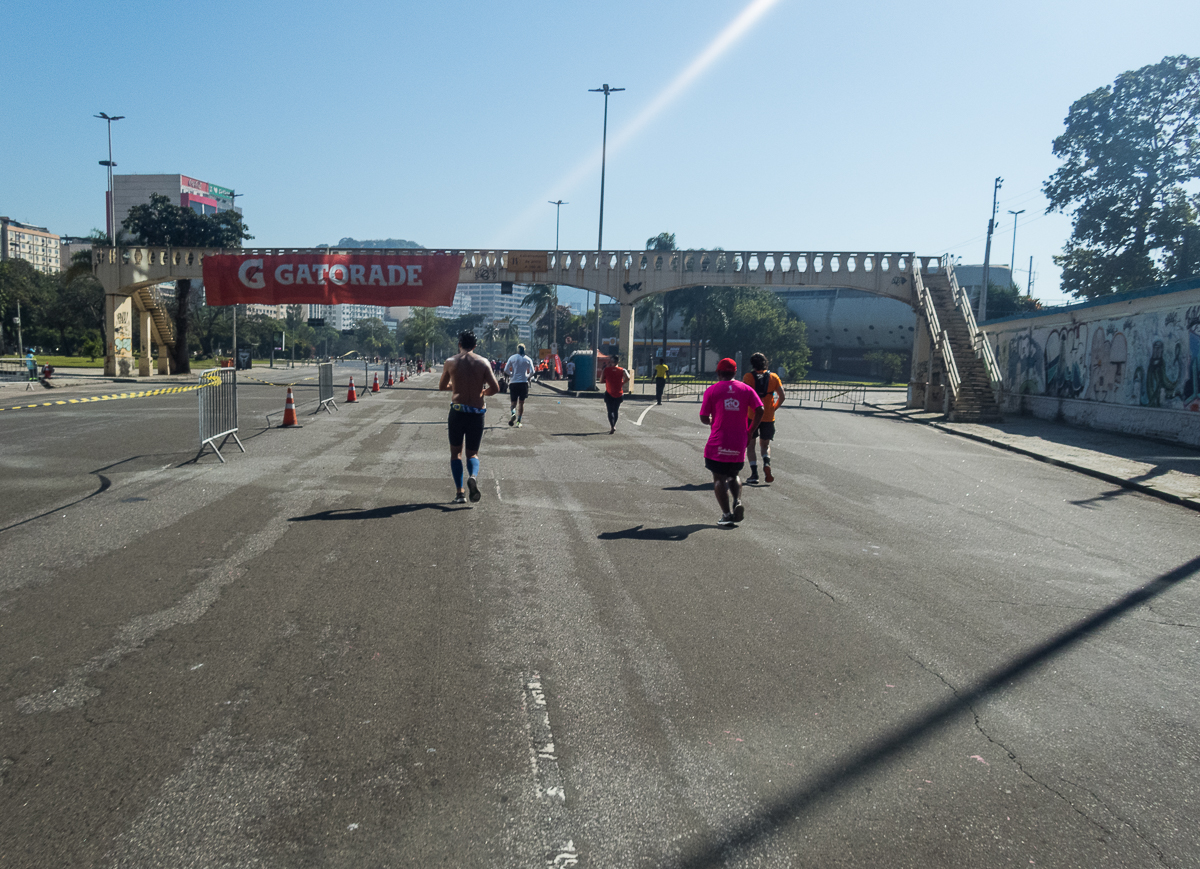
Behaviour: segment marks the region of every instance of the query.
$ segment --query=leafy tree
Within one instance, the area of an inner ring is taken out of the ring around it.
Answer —
[[[792,313],[781,298],[768,291],[727,290],[726,301],[730,303],[723,312],[725,321],[713,332],[712,343],[717,352],[724,356],[734,357],[739,350],[746,361],[753,352],[762,352],[768,359],[771,367],[786,366],[790,379],[803,379],[809,369],[810,353],[806,338],[806,324]]]
[[[902,354],[879,351],[871,351],[862,356],[866,362],[879,364],[881,371],[881,379],[886,383],[893,383],[897,381],[903,371],[906,360]]]
[[[2,334],[6,329],[15,346],[18,330],[11,320],[16,314],[17,303],[20,303],[22,320],[21,335],[26,345],[43,344],[41,337],[46,328],[46,311],[53,302],[57,294],[57,282],[55,277],[38,271],[27,261],[20,259],[0,260],[0,309],[5,324],[0,331],[0,344],[4,344]]]
[[[247,231],[240,214],[231,210],[223,211],[210,215],[201,215],[189,208],[172,204],[169,198],[160,194],[151,194],[150,203],[132,207],[122,224],[124,228],[138,237],[143,244],[182,247],[240,248],[242,241],[254,238]],[[180,373],[190,372],[189,349],[189,326],[191,302],[191,280],[184,279],[176,281],[175,329],[175,370]]]
[[[1020,289],[1015,282],[1011,282],[1006,286],[1002,286],[989,282],[988,297],[988,314],[989,318],[1001,317],[1023,312],[1041,310],[1041,303],[1033,297],[1026,295],[1022,295]]]
[[[444,321],[437,317],[433,308],[416,308],[405,324],[405,334],[402,345],[409,356],[420,356],[424,359],[426,352],[431,352],[439,344],[445,345],[450,339],[445,332]]]
[[[1063,269],[1062,287],[1076,296],[1090,298],[1189,276],[1197,271],[1197,213],[1200,197],[1187,191],[1200,174],[1200,59],[1181,55],[1165,57],[1161,62],[1120,74],[1113,85],[1097,89],[1073,103],[1065,120],[1065,131],[1053,142],[1053,153],[1065,162],[1042,187],[1049,201],[1047,212],[1073,210],[1073,232],[1061,255],[1053,258]]]

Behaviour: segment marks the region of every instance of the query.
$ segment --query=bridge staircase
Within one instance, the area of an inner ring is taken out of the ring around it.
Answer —
[[[172,319],[165,305],[162,294],[157,287],[152,286],[140,288],[133,292],[134,301],[139,310],[150,313],[153,323],[157,338],[156,343],[160,343],[166,347],[173,359],[175,339]]]
[[[969,300],[957,283],[949,257],[942,257],[937,271],[914,270],[918,293],[934,343],[935,355],[940,358],[945,376],[946,413],[950,420],[960,422],[983,422],[998,421],[1002,418],[995,394],[1001,382],[999,368],[986,337],[977,327]]]

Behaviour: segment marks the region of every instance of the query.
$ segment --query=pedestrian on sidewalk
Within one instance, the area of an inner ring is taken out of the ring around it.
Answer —
[[[525,401],[528,396],[529,384],[536,370],[532,359],[526,355],[526,346],[518,343],[517,352],[510,357],[505,366],[505,374],[509,376],[510,414],[508,425],[520,427],[522,423],[523,410]]]
[[[713,474],[714,492],[722,513],[717,525],[727,528],[744,519],[744,508],[741,501],[742,484],[738,476],[744,465],[749,430],[758,427],[763,414],[763,403],[752,387],[743,382],[735,380],[737,365],[733,359],[724,358],[717,365],[718,381],[706,389],[701,402],[700,419],[702,423],[711,427],[709,438],[704,448],[705,466]]]
[[[661,405],[663,396],[669,373],[669,368],[664,359],[660,359],[655,369],[654,373],[657,405]]]
[[[752,387],[763,403],[763,411],[760,424],[750,427],[747,446],[750,470],[750,474],[746,481],[749,485],[758,483],[758,477],[755,444],[756,438],[760,443],[763,460],[764,481],[768,483],[774,482],[771,466],[770,445],[775,435],[775,412],[783,403],[786,397],[781,379],[777,374],[768,371],[766,357],[761,353],[754,353],[751,357],[751,371],[745,375],[744,382]]]
[[[604,399],[610,424],[610,434],[614,433],[619,414],[619,409],[624,397],[626,386],[630,381],[630,376],[628,372],[617,364],[616,355],[609,357],[603,376],[605,387]]]
[[[462,454],[465,442],[467,482],[471,502],[478,502],[481,496],[478,484],[479,464],[478,454],[484,429],[485,397],[499,392],[499,385],[488,361],[472,352],[478,342],[473,332],[465,331],[459,334],[459,353],[444,362],[438,390],[453,392],[448,419],[452,474],[456,487],[455,505],[466,503]]]

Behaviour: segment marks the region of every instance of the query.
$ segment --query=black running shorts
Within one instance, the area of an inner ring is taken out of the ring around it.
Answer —
[[[775,425],[774,421],[762,421],[756,428],[751,431],[749,436],[751,440],[758,438],[769,442],[773,440],[775,436]]]
[[[509,387],[509,393],[512,401],[525,400],[528,396],[529,384],[526,382],[512,382]]]
[[[483,434],[485,414],[471,413],[450,409],[448,419],[449,442],[452,448],[461,448],[465,440],[466,452],[471,453],[478,452]]]
[[[734,477],[744,468],[744,462],[723,462],[705,457],[705,464],[706,468],[715,474],[728,477]]]

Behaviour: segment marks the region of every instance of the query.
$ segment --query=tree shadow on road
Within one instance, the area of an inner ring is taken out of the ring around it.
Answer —
[[[641,525],[621,531],[600,533],[597,539],[604,540],[619,540],[624,539],[658,541],[681,541],[686,539],[694,532],[707,529],[716,529],[717,526],[708,524],[692,524],[655,528],[646,528]]]
[[[422,503],[418,504],[406,504],[366,509],[341,509],[327,510],[304,516],[288,518],[290,522],[353,520],[384,519],[424,510],[435,510],[447,513],[452,513],[472,509],[464,505],[451,505],[439,503]]]
[[[1007,690],[1040,670],[1044,665],[1132,611],[1200,573],[1200,555],[1135,590],[1055,636],[1004,663],[976,683],[962,688],[951,698],[933,706],[919,716],[880,736],[876,741],[835,760],[803,784],[747,817],[686,848],[682,856],[664,865],[677,869],[708,869],[727,865],[748,849],[763,843],[779,830],[805,818],[810,813],[899,756],[927,741],[944,725],[974,708],[977,703]]]

